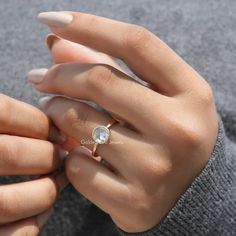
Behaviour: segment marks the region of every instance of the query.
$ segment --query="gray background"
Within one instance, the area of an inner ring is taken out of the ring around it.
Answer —
[[[236,142],[236,106],[235,102],[236,80],[236,1],[232,0],[159,0],[118,0],[114,1],[102,0],[18,0],[0,0],[0,92],[36,105],[40,94],[36,93],[26,81],[26,75],[29,69],[49,66],[51,62],[50,56],[44,44],[44,38],[48,31],[36,21],[35,17],[40,11],[66,10],[82,11],[143,25],[155,33],[172,47],[202,75],[208,80],[212,87],[216,98],[217,107],[223,119],[228,137],[232,142]],[[63,193],[56,206],[56,214],[42,232],[42,235],[69,236],[80,235],[87,236],[102,235],[106,236],[117,235],[109,218],[77,193],[69,186]]]

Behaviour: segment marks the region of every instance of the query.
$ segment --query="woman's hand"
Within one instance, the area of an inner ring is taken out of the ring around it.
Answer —
[[[39,15],[39,20],[49,26],[52,32],[63,38],[89,47],[123,60],[136,75],[149,84],[147,87],[135,81],[125,73],[121,72],[112,62],[102,61],[86,61],[90,64],[77,63],[75,58],[70,63],[58,64],[47,70],[30,71],[29,79],[39,91],[49,93],[64,95],[68,97],[57,96],[49,100],[45,99],[43,103],[43,108],[59,129],[69,137],[91,150],[94,146],[84,141],[90,140],[94,127],[101,125],[107,125],[112,119],[110,115],[83,103],[69,98],[83,99],[95,102],[116,117],[122,120],[125,124],[117,124],[111,127],[110,145],[99,145],[96,153],[108,163],[109,168],[91,157],[91,153],[83,148],[78,148],[72,151],[66,163],[66,172],[69,179],[76,189],[99,207],[109,214],[118,227],[128,232],[141,232],[149,229],[160,222],[166,215],[204,167],[209,159],[217,137],[218,127],[218,120],[211,89],[205,80],[165,44],[153,34],[141,27],[81,13],[64,12],[62,13],[43,13]]]
[[[64,157],[65,153],[56,146],[47,140],[49,133],[49,120],[45,114],[32,106],[1,94],[0,97],[0,106],[1,110],[0,117],[0,176],[17,175],[44,175],[43,177],[30,181],[0,186],[0,236],[7,236],[12,235],[17,236],[25,235],[34,236],[38,235],[39,230],[48,219],[52,212],[51,206],[55,201],[60,190],[66,183],[66,179],[63,174],[45,175],[54,171],[59,167],[62,161],[60,157]]]

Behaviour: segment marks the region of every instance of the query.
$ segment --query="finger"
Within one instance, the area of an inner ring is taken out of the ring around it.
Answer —
[[[120,211],[124,210],[119,202],[123,200],[128,190],[124,180],[122,180],[97,161],[93,159],[81,148],[79,148],[71,152],[69,157],[66,162],[66,173],[69,180],[76,189],[88,199],[108,214],[117,215]]]
[[[71,62],[90,63],[96,64],[97,63],[101,63],[110,65],[117,69],[122,71],[123,69],[109,56],[103,53],[97,52],[82,45],[66,40],[63,39],[59,37],[54,34],[49,34],[46,40],[48,48],[49,48],[53,58],[56,64]]]
[[[68,40],[79,43],[97,50],[122,59],[140,78],[155,85],[163,93],[172,95],[186,90],[190,85],[189,80],[193,78],[193,69],[186,63],[164,43],[152,33],[141,27],[128,24],[92,15],[82,13],[66,12],[48,12],[39,14],[38,18],[40,22],[49,26],[52,32]],[[194,74],[198,77],[197,73]]]
[[[66,136],[71,137],[83,146],[87,147],[91,150],[93,149],[94,143],[92,136],[93,129],[99,125],[107,125],[111,122],[112,118],[106,114],[93,108],[86,104],[81,102],[74,101],[70,99],[62,97],[54,97],[54,98],[43,100],[43,104],[41,102],[41,107],[43,106],[43,109],[53,122]],[[123,155],[130,152],[130,143],[134,142],[132,141],[138,139],[139,135],[123,126],[118,125],[120,124],[114,124],[110,130],[111,132],[109,140],[109,144],[99,145],[97,149],[96,153],[108,162],[118,171],[123,175],[127,177],[127,171],[124,167],[124,161],[125,163],[129,162],[127,155]]]
[[[49,135],[48,140],[52,141],[54,143],[62,146],[66,143],[67,139],[67,137],[59,130],[51,123],[50,126]]]
[[[42,139],[47,139],[49,130],[49,121],[47,117],[43,112],[36,108],[30,105],[1,94],[0,95],[0,133],[4,134],[8,134],[28,137]]]
[[[0,223],[2,224],[12,222],[30,217],[41,213],[47,210],[55,201],[59,193],[65,185],[66,182],[64,174],[60,174],[60,175],[48,177],[44,177],[40,179],[35,180],[21,183],[0,186]]]
[[[130,79],[128,76],[112,67],[105,65],[100,65],[72,63],[67,63],[54,66],[49,71],[35,70],[30,71],[28,77],[29,81],[34,83],[36,89],[42,92],[60,94],[76,98],[93,101],[108,111],[120,116],[123,120],[133,125],[139,130],[145,131],[147,129],[146,124],[143,120],[144,116],[151,119],[150,113],[157,104],[158,102],[158,107],[162,106],[166,106],[166,101],[170,98],[159,94],[150,89],[139,84]]]
[[[23,220],[0,227],[0,235],[3,236],[20,236],[24,235],[31,236],[36,236],[39,234],[40,230],[43,226],[49,219],[53,213],[53,209],[51,208],[48,210],[47,210],[43,213],[35,217],[33,217]]]
[[[49,173],[57,169],[61,164],[67,153],[54,145],[51,142],[35,139],[20,137],[16,136],[0,135],[0,176],[9,175],[40,175],[44,174]]]

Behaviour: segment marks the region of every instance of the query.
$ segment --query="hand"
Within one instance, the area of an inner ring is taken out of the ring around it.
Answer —
[[[34,236],[38,235],[39,230],[48,219],[52,213],[52,205],[55,201],[59,192],[66,183],[66,177],[62,174],[45,175],[54,171],[59,167],[62,161],[60,157],[64,156],[65,152],[61,151],[57,146],[46,140],[49,134],[49,120],[45,114],[32,106],[1,94],[0,97],[0,134],[0,176],[11,175],[43,175],[41,178],[25,182],[5,185],[0,185],[0,236],[20,236],[25,235]]]
[[[122,59],[136,75],[146,82],[148,86],[139,83],[106,61],[87,60],[88,64],[77,63],[77,56],[70,63],[58,64],[47,70],[30,71],[29,79],[38,91],[64,95],[68,97],[57,96],[49,100],[45,99],[43,103],[43,108],[57,127],[69,137],[80,143],[84,140],[91,140],[92,129],[99,125],[106,125],[112,120],[111,116],[84,103],[69,98],[83,99],[95,102],[125,123],[112,126],[109,145],[99,145],[96,153],[109,163],[109,168],[91,157],[91,152],[81,147],[71,151],[66,163],[66,172],[69,179],[76,189],[99,207],[109,214],[118,227],[128,232],[141,232],[149,229],[160,222],[166,215],[204,167],[209,159],[217,138],[218,126],[218,120],[211,89],[205,80],[165,44],[153,34],[144,28],[82,13],[63,13],[43,13],[39,15],[39,20],[49,26],[52,32],[63,38],[83,45]],[[92,150],[93,146],[85,143],[86,148]],[[60,62],[66,62],[64,57]],[[70,54],[62,53],[63,56]]]

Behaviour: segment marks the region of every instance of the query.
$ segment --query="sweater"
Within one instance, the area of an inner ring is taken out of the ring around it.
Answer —
[[[141,25],[149,29],[168,44],[201,74],[211,84],[215,97],[218,111],[221,118],[218,137],[214,150],[208,163],[199,175],[163,220],[151,230],[138,234],[127,234],[115,226],[108,215],[103,212],[82,196],[70,186],[64,189],[55,206],[55,213],[43,229],[40,235],[45,236],[103,236],[136,235],[144,236],[159,235],[175,235],[179,236],[190,235],[236,235],[236,105],[234,96],[236,87],[235,53],[236,47],[236,1],[232,0],[219,1],[213,0],[204,1],[186,0],[118,0],[114,1],[104,0],[89,0],[85,1],[73,0],[9,0],[0,2],[0,50],[1,54],[0,61],[0,92],[32,104],[36,105],[41,94],[37,93],[26,80],[26,73],[33,68],[48,67],[52,63],[49,53],[44,44],[44,39],[49,30],[37,22],[36,17],[39,12],[46,11],[69,10],[86,12]],[[0,182],[5,183],[21,180],[23,178],[1,177]]]

